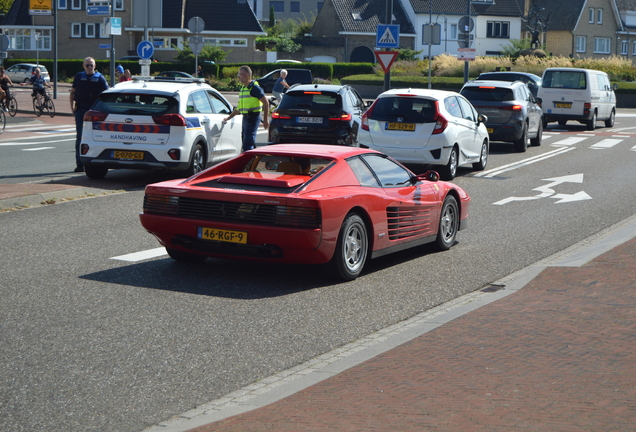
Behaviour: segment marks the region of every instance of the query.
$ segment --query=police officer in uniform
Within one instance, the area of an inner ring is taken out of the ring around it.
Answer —
[[[242,149],[245,151],[255,148],[256,136],[261,120],[261,112],[262,114],[262,122],[265,129],[269,128],[269,104],[264,90],[259,86],[257,81],[252,81],[252,70],[247,66],[241,66],[239,69],[238,78],[242,85],[239,94],[239,100],[238,105],[230,115],[223,120],[227,121],[239,114],[243,115],[242,130]]]
[[[80,146],[83,128],[83,118],[87,111],[89,111],[101,93],[109,88],[106,80],[103,75],[95,70],[96,62],[92,57],[86,57],[83,63],[84,71],[80,72],[75,75],[70,94],[70,103],[75,116],[76,132],[76,142],[75,146],[76,154],[76,167],[75,172],[84,172],[84,167],[80,159]]]

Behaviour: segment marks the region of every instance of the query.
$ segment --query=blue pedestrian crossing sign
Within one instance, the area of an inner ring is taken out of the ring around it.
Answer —
[[[147,41],[143,41],[138,44],[137,48],[137,52],[138,56],[142,59],[150,59],[152,56],[154,52],[154,48],[151,42]]]
[[[379,24],[377,27],[376,43],[376,47],[381,48],[399,48],[399,25],[389,25]]]

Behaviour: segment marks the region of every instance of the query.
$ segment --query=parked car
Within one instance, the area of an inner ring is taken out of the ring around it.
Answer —
[[[137,55],[132,55],[128,56],[125,56],[118,59],[118,60],[125,61],[135,61],[142,60],[140,59],[142,58]]]
[[[538,76],[530,73],[513,71],[500,71],[496,72],[489,72],[481,73],[477,78],[477,80],[492,80],[513,82],[514,81],[521,81],[526,84],[535,98],[537,97],[538,91],[542,84],[542,79]]]
[[[466,83],[459,92],[469,100],[479,113],[487,116],[486,126],[491,141],[499,141],[512,142],[516,152],[525,152],[528,146],[528,139],[533,146],[541,146],[543,127],[543,112],[541,108],[541,100],[534,98],[527,85],[519,81],[513,82],[476,80]]]
[[[84,126],[80,149],[81,158],[87,176],[94,179],[104,177],[110,168],[178,170],[191,175],[201,171],[209,166],[229,159],[241,153],[242,145],[241,135],[242,119],[239,115],[226,123],[222,120],[231,113],[233,108],[223,95],[199,79],[170,79],[134,77],[132,81],[123,82],[101,94],[98,100],[84,118]]]
[[[486,167],[489,151],[489,139],[485,125],[486,117],[480,116],[467,100],[456,92],[412,88],[414,89],[393,89],[380,94],[368,110],[363,114],[359,141],[361,147],[366,147],[383,152],[403,163],[412,164],[435,165],[444,179],[451,180],[455,177],[458,165],[472,164],[475,170],[482,170]]]
[[[164,71],[156,75],[157,78],[196,78],[190,74],[184,72],[178,71]]]
[[[313,81],[312,71],[308,69],[286,69],[288,73],[286,80],[289,85],[300,84],[311,84]],[[279,78],[281,69],[277,69],[256,80],[266,93],[271,93],[276,80]]]
[[[544,128],[549,122],[558,121],[559,125],[565,125],[568,120],[575,120],[586,125],[588,130],[594,130],[598,120],[604,121],[607,128],[614,127],[616,111],[616,97],[613,88],[610,83],[608,75],[604,72],[586,69],[568,68],[549,68],[544,71],[543,78],[543,85],[539,92],[539,96],[543,101],[544,113]]]
[[[189,262],[202,262],[207,256],[274,263],[328,264],[335,275],[343,280],[353,280],[362,272],[366,260],[434,241],[439,249],[446,250],[453,246],[458,231],[465,227],[469,211],[470,198],[464,190],[454,184],[438,181],[439,175],[433,170],[417,176],[386,155],[367,149],[321,145],[289,144],[257,148],[187,179],[173,180],[147,186],[140,220],[144,228],[155,236],[174,260]]]
[[[287,91],[280,104],[272,113],[269,129],[269,143],[318,143],[357,146],[362,113],[367,109],[365,103],[357,91],[348,85],[325,85],[313,84],[311,85],[296,85]]]
[[[46,67],[42,65],[33,64],[29,63],[22,63],[20,64],[16,64],[9,67],[5,70],[5,74],[10,78],[12,82],[17,83],[29,83],[32,76],[35,74],[34,71],[36,67],[39,67],[42,75],[47,83],[50,82],[50,78],[49,73]]]

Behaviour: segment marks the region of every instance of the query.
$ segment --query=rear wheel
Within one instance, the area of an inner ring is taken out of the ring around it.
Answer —
[[[606,121],[605,119],[605,126],[609,128],[613,127],[615,123],[615,110],[612,110],[610,116]]]
[[[594,111],[592,118],[590,121],[586,122],[586,129],[590,131],[591,131],[595,130],[596,126],[597,118],[597,113],[598,112]]]
[[[457,147],[453,147],[449,156],[448,163],[444,167],[440,169],[440,174],[443,180],[453,180],[456,174],[458,165],[458,152]]]
[[[173,259],[180,262],[195,263],[199,263],[203,262],[206,258],[205,256],[198,255],[169,248],[166,247],[166,250],[169,256]]]
[[[193,150],[192,156],[189,168],[186,171],[186,175],[189,177],[200,172],[204,169],[204,153],[202,148],[200,144],[196,144]]]
[[[513,142],[515,150],[515,151],[520,152],[524,152],[527,150],[528,142],[528,138],[527,125],[525,122],[524,124],[521,136],[519,140]]]
[[[460,218],[458,205],[456,199],[452,195],[448,195],[444,201],[441,212],[436,243],[441,250],[448,250],[454,244],[459,226],[459,218]]]
[[[488,157],[489,151],[488,144],[486,140],[482,143],[482,144],[480,156],[480,159],[478,163],[473,163],[473,169],[479,171],[484,170],[487,164]]]
[[[85,168],[85,172],[87,176],[91,179],[103,179],[106,175],[108,171],[108,168],[100,166],[93,166],[87,165],[83,168]]]
[[[367,231],[365,223],[358,214],[352,213],[347,216],[341,228],[335,252],[330,262],[333,271],[336,276],[344,280],[348,281],[356,279],[361,272],[366,261],[369,245]]]
[[[542,142],[542,138],[543,126],[542,122],[540,122],[538,128],[538,129],[536,137],[531,139],[531,145],[534,146],[540,146]]]
[[[11,117],[15,116],[18,110],[18,104],[16,99],[14,96],[10,96],[6,102],[7,108],[9,113]]]

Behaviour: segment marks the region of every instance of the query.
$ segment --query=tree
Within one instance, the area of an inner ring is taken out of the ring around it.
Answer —
[[[276,24],[275,12],[274,7],[275,6],[271,5],[269,11],[269,28],[271,28],[275,26]]]
[[[0,13],[4,13],[5,14],[8,12],[12,5],[14,0],[0,0]]]
[[[212,61],[216,63],[222,62],[226,57],[229,52],[225,52],[219,45],[205,44],[201,50],[198,57],[199,62],[204,61]],[[188,42],[184,41],[183,43],[184,49],[179,49],[178,47],[174,46],[178,53],[175,59],[181,62],[188,63],[194,63],[195,59],[195,55],[189,46]]]

